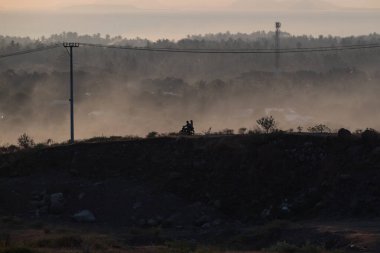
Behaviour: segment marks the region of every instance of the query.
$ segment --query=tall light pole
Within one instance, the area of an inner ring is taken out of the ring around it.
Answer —
[[[280,52],[279,54],[280,48],[280,36],[281,30],[280,32],[281,24],[280,22],[276,22],[275,25],[276,30],[275,39],[275,51],[276,49],[275,58],[275,70],[277,74],[280,72]]]
[[[69,98],[70,104],[70,142],[73,143],[74,143],[74,85],[73,66],[73,48],[75,47],[79,47],[79,43],[63,43],[63,45],[66,49],[69,48],[70,48],[69,52],[70,58],[70,100]]]

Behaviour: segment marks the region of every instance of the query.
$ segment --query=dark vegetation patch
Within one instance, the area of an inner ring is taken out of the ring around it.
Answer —
[[[130,179],[142,180],[158,190],[173,193],[189,201],[197,201],[213,205],[228,216],[233,216],[248,220],[272,219],[296,217],[313,217],[322,215],[335,216],[378,216],[380,208],[378,203],[379,189],[376,184],[380,178],[380,162],[378,154],[380,143],[377,138],[369,140],[359,138],[341,139],[333,135],[304,135],[275,133],[270,135],[257,135],[210,137],[165,137],[124,141],[90,142],[59,146],[43,149],[32,149],[14,153],[0,155],[0,177],[38,175],[42,176],[46,173],[67,173],[73,176],[97,180],[116,177]]]
[[[37,219],[29,226],[44,231],[46,235],[32,244],[38,248],[82,248],[86,246],[86,239],[78,234],[51,235],[44,222],[72,222],[73,214],[88,209],[95,215],[95,223],[87,226],[110,226],[115,229],[129,228],[119,235],[122,243],[130,246],[151,245],[163,245],[175,250],[177,242],[186,241],[184,248],[191,247],[193,241],[206,246],[221,245],[226,248],[251,250],[283,248],[279,252],[303,252],[307,249],[324,250],[345,249],[350,242],[342,236],[296,225],[299,220],[314,218],[322,219],[371,218],[379,217],[380,203],[378,182],[380,178],[379,139],[370,137],[327,134],[289,134],[275,132],[271,134],[176,137],[160,137],[143,139],[115,140],[95,139],[70,145],[59,145],[42,148],[32,148],[0,155],[0,211],[2,228],[27,226],[20,217]],[[96,244],[96,249],[103,249],[119,245],[111,241]],[[0,238],[3,244],[7,241],[5,236]]]

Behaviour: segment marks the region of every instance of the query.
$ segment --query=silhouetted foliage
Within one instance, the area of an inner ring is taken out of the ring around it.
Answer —
[[[18,145],[23,148],[25,149],[33,147],[35,144],[34,140],[29,136],[25,133],[21,135],[18,139]]]
[[[331,133],[331,129],[327,126],[323,124],[319,124],[308,128],[308,132],[313,133]]]
[[[158,132],[153,131],[153,132],[148,133],[147,138],[154,138],[158,137]]]
[[[257,124],[263,129],[264,129],[266,133],[272,132],[276,130],[277,124],[277,123],[273,117],[274,116],[266,116],[257,120]]]
[[[352,133],[348,130],[344,128],[340,128],[342,129],[339,129],[338,133],[338,137],[342,139],[346,139],[351,137],[352,135]]]
[[[222,132],[222,134],[227,135],[233,135],[234,134],[234,130],[232,129],[224,129]]]
[[[369,128],[367,128],[361,135],[362,140],[364,140],[366,142],[371,142],[376,141],[379,137],[379,135],[377,131],[373,129]]]
[[[239,128],[238,133],[242,135],[242,134],[246,134],[247,130],[247,128],[243,127],[241,128]]]

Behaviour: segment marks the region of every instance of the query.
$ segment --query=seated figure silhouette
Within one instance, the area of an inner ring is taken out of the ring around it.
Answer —
[[[189,120],[191,121],[186,121],[186,124],[183,126],[181,132],[180,130],[180,134],[185,135],[186,135],[190,136],[195,134],[194,126],[193,124],[193,120]]]

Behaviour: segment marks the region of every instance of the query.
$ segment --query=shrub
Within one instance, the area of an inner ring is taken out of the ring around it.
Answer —
[[[42,149],[46,147],[48,147],[43,143],[39,143],[34,146],[36,149]]]
[[[94,136],[96,137],[92,137],[84,141],[87,142],[95,143],[98,142],[105,142],[109,141],[109,138],[105,136]]]
[[[153,131],[153,132],[148,133],[147,138],[154,138],[158,137],[158,132]]]
[[[21,135],[18,139],[18,145],[23,148],[25,149],[33,147],[35,144],[34,140],[29,136],[25,133]]]
[[[303,127],[302,126],[298,126],[297,129],[298,132],[301,133],[303,129]]]
[[[255,135],[256,134],[257,135],[262,134],[262,129],[259,127],[254,128],[256,129],[252,129],[248,131],[248,134],[251,135]]]
[[[211,132],[212,128],[211,127],[206,131],[204,131],[204,135],[211,135],[212,133]]]
[[[222,132],[222,134],[227,135],[233,135],[234,134],[234,130],[232,129],[224,129]]]
[[[166,135],[168,136],[175,137],[175,136],[179,136],[179,133],[177,132],[170,132]]]
[[[308,132],[313,133],[331,133],[331,129],[325,125],[323,124],[319,124],[312,127],[307,128]]]
[[[365,130],[361,135],[362,140],[366,141],[367,142],[375,141],[377,140],[379,136],[376,130],[369,128]]]
[[[274,116],[265,116],[267,117],[263,117],[257,120],[257,124],[263,129],[264,129],[266,133],[272,132],[276,130],[277,124],[277,123],[273,117]]]
[[[239,128],[238,133],[242,135],[245,134],[246,134],[247,130],[247,128],[243,127],[241,128]]]
[[[340,128],[342,129],[339,129],[338,133],[338,137],[344,139],[350,138],[352,135],[352,133],[348,130],[344,128]]]

